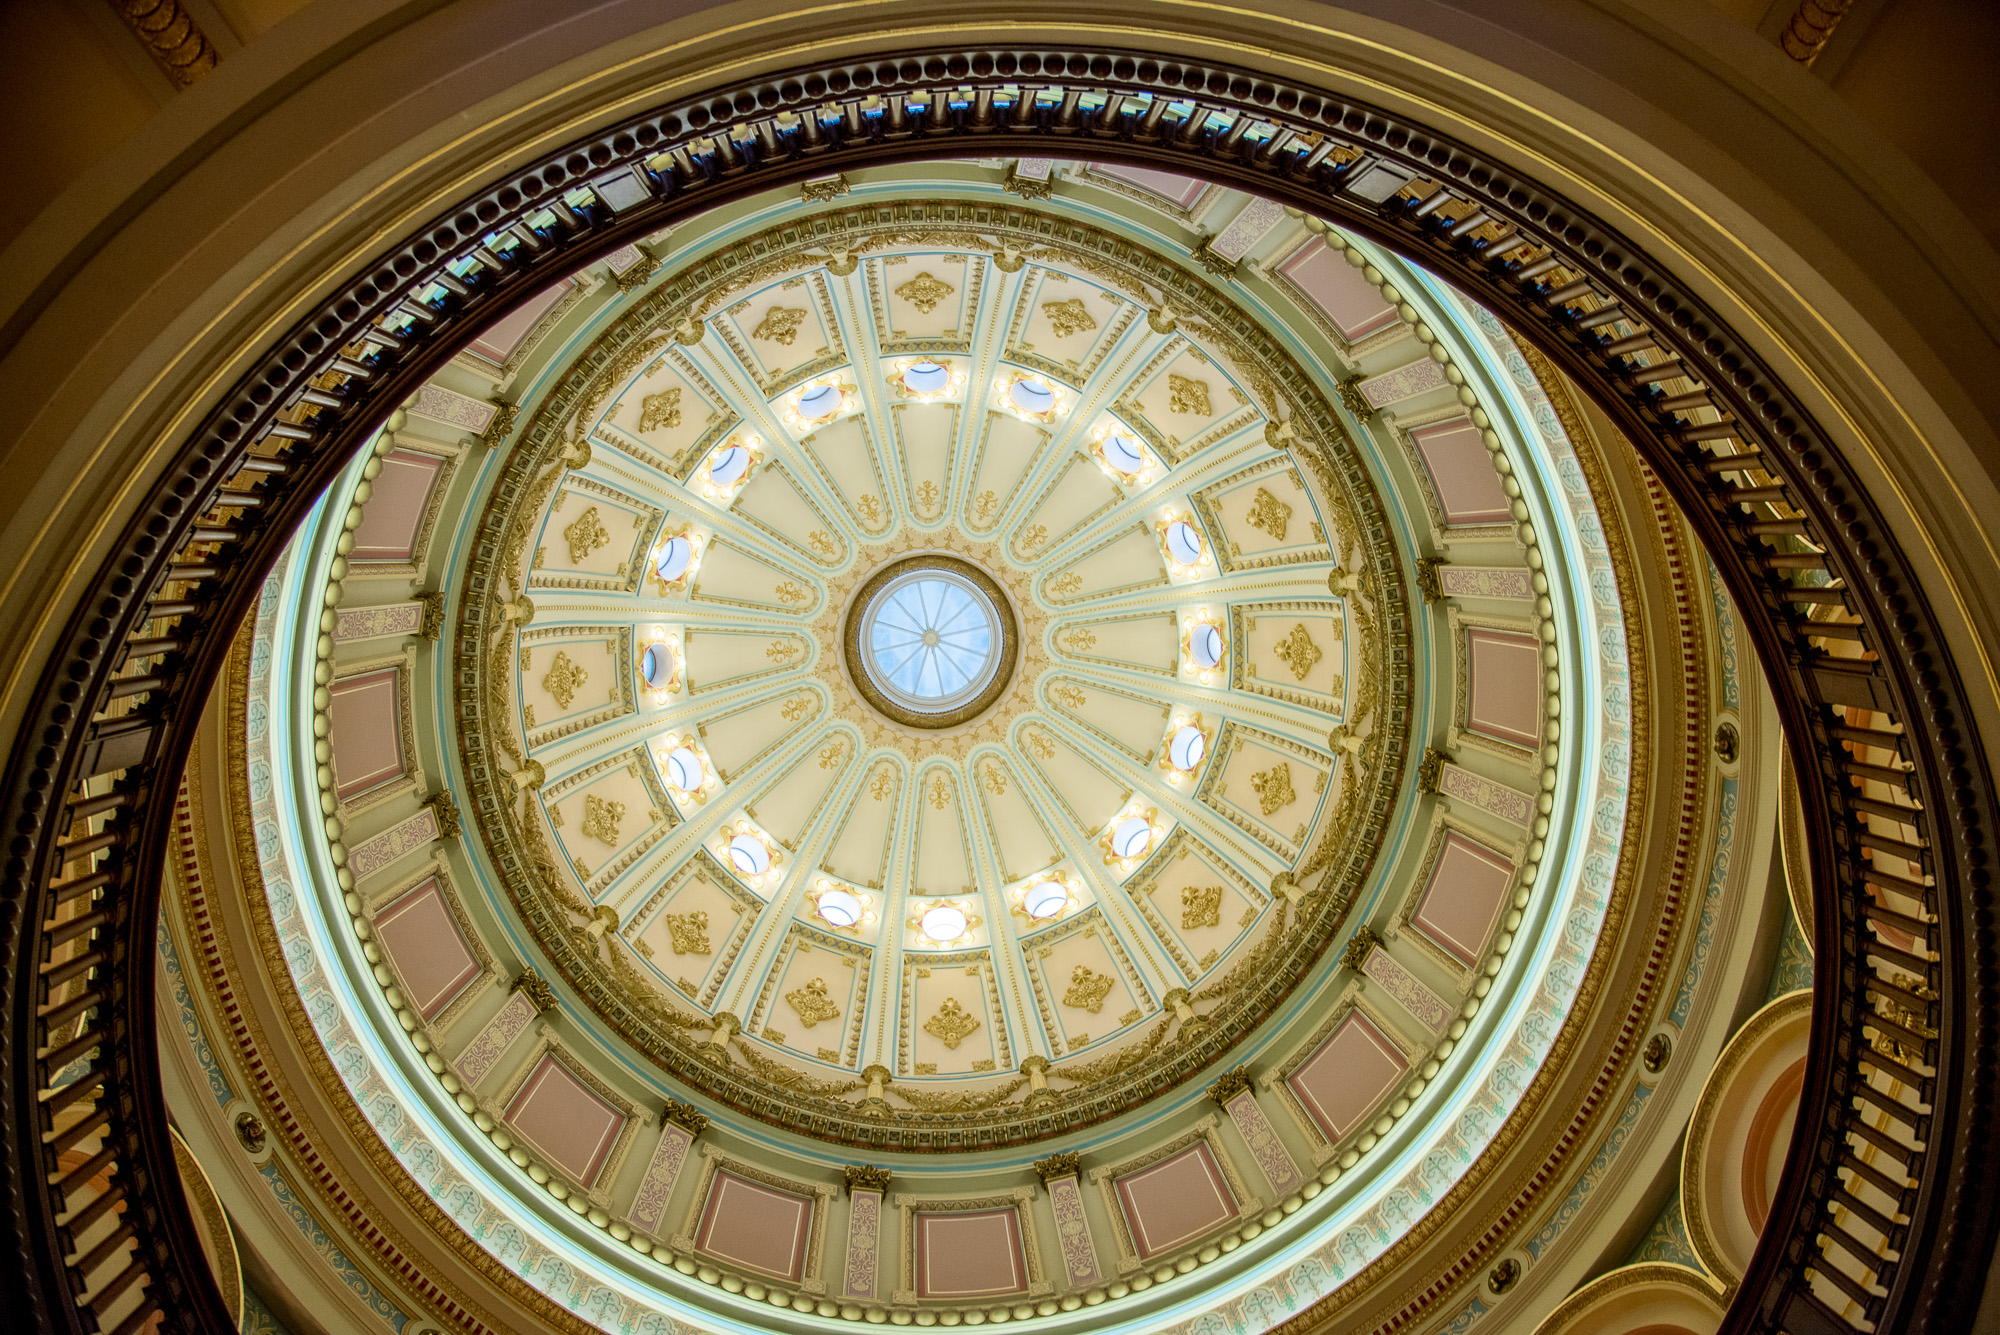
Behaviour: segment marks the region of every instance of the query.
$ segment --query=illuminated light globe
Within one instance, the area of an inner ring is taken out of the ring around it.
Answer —
[[[1200,728],[1189,725],[1180,728],[1175,732],[1169,744],[1168,751],[1170,761],[1177,770],[1191,771],[1199,764],[1205,754],[1207,742],[1204,734]]]
[[[919,361],[906,368],[902,377],[905,387],[913,393],[932,394],[940,392],[947,388],[950,382],[950,372],[944,365],[930,361]]]
[[[1138,442],[1128,435],[1114,432],[1106,436],[1102,443],[1104,457],[1113,468],[1124,474],[1135,474],[1143,469],[1146,461]]]
[[[747,876],[760,875],[769,869],[771,862],[769,850],[754,836],[746,833],[738,835],[731,839],[727,847],[728,855],[737,870]]]
[[[693,554],[692,544],[684,537],[676,536],[663,545],[656,555],[656,571],[660,579],[669,582],[676,581],[684,575],[692,562]]]
[[[1030,918],[1038,920],[1050,919],[1060,914],[1069,902],[1068,892],[1062,884],[1053,880],[1043,880],[1030,885],[1023,895],[1023,907]]]
[[[746,475],[751,462],[750,452],[744,446],[732,445],[719,451],[711,457],[708,468],[708,480],[719,488],[732,486]]]
[[[829,384],[812,389],[802,394],[798,401],[798,409],[801,416],[808,419],[818,419],[829,415],[841,408],[842,396],[838,386]]]
[[[945,942],[956,940],[966,932],[968,923],[965,913],[959,908],[949,905],[938,905],[926,911],[920,921],[920,929],[923,935],[932,941]]]
[[[1195,627],[1190,637],[1189,646],[1190,657],[1197,667],[1206,670],[1220,666],[1224,649],[1223,637],[1218,627],[1205,623]]]
[[[1145,816],[1131,816],[1116,827],[1112,837],[1112,849],[1116,856],[1126,859],[1136,858],[1144,853],[1150,845],[1153,837],[1153,830],[1150,822]]]
[[[1203,543],[1200,535],[1191,524],[1184,520],[1175,520],[1166,527],[1166,544],[1172,558],[1181,565],[1193,565],[1200,561],[1203,551]]]
[[[837,927],[851,927],[861,920],[863,908],[859,900],[849,892],[838,889],[830,889],[820,895],[817,906],[817,912],[821,918]]]
[[[683,792],[691,792],[699,788],[704,782],[704,771],[699,757],[690,747],[681,746],[671,751],[664,762],[669,784]]]
[[[647,685],[656,690],[667,690],[672,686],[674,666],[673,655],[664,643],[653,643],[646,647],[641,659],[641,674]]]
[[[1008,391],[1009,397],[1013,404],[1024,413],[1033,414],[1047,413],[1055,407],[1055,395],[1049,388],[1028,380],[1015,381]]]

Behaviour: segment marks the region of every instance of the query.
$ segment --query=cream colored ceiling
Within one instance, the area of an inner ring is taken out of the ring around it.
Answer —
[[[578,358],[533,421],[482,522],[500,540],[498,564],[473,563],[465,606],[495,609],[462,659],[477,678],[466,762],[495,861],[536,906],[524,916],[590,1005],[665,1067],[748,1110],[785,1120],[799,1095],[818,1096],[827,1134],[860,1120],[1033,1118],[1047,1101],[1022,1064],[1043,1057],[1054,1092],[1101,1094],[1104,1113],[1162,1086],[1279,998],[1334,926],[1373,851],[1353,815],[1394,784],[1402,738],[1380,733],[1382,589],[1401,607],[1399,559],[1383,535],[1366,475],[1313,383],[1212,286],[1083,225],[1017,212],[981,230],[921,230],[890,208],[803,221],[739,243],[656,289]],[[1023,633],[1020,667],[992,709],[957,729],[924,732],[879,714],[854,691],[839,639],[854,588],[886,562],[923,550],[957,553],[1002,584]],[[1019,903],[1031,882],[1052,877],[1071,894],[1060,916],[1036,922]],[[937,902],[961,906],[972,926],[942,943],[914,925]],[[843,930],[815,910],[819,895],[837,887],[861,899],[868,916]],[[1146,856],[1113,857],[1108,833],[1137,814],[1154,826]],[[1185,774],[1162,757],[1178,727],[1200,728],[1208,754]],[[953,386],[931,397],[909,392],[901,373],[924,358],[948,367]],[[665,757],[683,745],[700,756],[705,781],[691,793],[673,787]],[[1189,636],[1206,623],[1225,637],[1224,661],[1205,672],[1190,655]],[[1103,453],[1108,430],[1140,441],[1144,466],[1121,475]],[[761,843],[772,865],[760,876],[736,871],[726,845],[742,835]],[[1022,412],[1007,391],[1022,376],[1055,392],[1055,412]],[[660,550],[678,536],[700,553],[671,583],[653,571]],[[1200,560],[1175,562],[1163,530],[1180,519],[1201,534]],[[738,445],[753,456],[748,475],[718,486],[709,466]],[[841,408],[807,421],[798,400],[827,384]],[[640,680],[649,645],[671,659],[665,690]]]

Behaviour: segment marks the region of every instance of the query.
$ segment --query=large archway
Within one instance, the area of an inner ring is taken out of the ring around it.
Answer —
[[[192,1326],[214,1317],[185,1217],[152,1176],[170,1153],[154,1075],[148,936],[173,789],[194,713],[267,562],[327,480],[450,348],[506,311],[553,259],[571,265],[741,193],[861,164],[969,151],[980,137],[1089,143],[1098,158],[1174,169],[1251,189],[1339,223],[1431,267],[1491,306],[1580,383],[1643,450],[1683,505],[1750,621],[1802,773],[1817,895],[1820,982],[1799,1132],[1772,1217],[1794,1223],[1766,1233],[1734,1311],[1741,1328],[1832,1326],[1811,1276],[1855,1299],[1878,1328],[1965,1325],[1974,1297],[1952,1279],[1983,1267],[1990,1245],[1985,1139],[1995,1017],[1970,968],[1990,947],[1984,839],[1996,812],[1947,631],[1856,468],[1752,347],[1664,264],[1557,190],[1405,115],[1242,68],[1106,46],[1005,47],[912,42],[889,55],[710,85],[517,165],[400,236],[270,347],[173,454],[69,617],[35,692],[8,769],[10,949],[9,1102],[21,1233],[17,1298],[51,1312],[140,1282],[169,1317]],[[113,1162],[139,1245],[129,1269],[97,1274],[64,1256],[57,1222],[86,1204],[67,1195]],[[49,1105],[93,1098],[109,1158],[43,1192],[33,1180],[67,1146],[38,1134]],[[1893,1151],[1916,1186],[1874,1181],[1908,1223],[1880,1215],[1836,1176],[1852,1137]],[[1851,799],[1844,776],[1894,783],[1908,800]],[[98,982],[51,1010],[41,991],[95,968]],[[1901,730],[1848,727],[1835,709],[1889,714]],[[1141,90],[1174,90],[1184,114],[1124,101]],[[68,837],[73,820],[124,812],[107,833]],[[1853,1111],[1857,1094],[1901,1128],[1889,1136]],[[1919,863],[1927,879],[1886,872],[1872,853]],[[1867,886],[1923,904],[1917,916],[1883,907]],[[1872,937],[1870,921],[1913,934],[1914,949]],[[1826,654],[1832,640],[1862,643],[1874,660]],[[51,1045],[51,1029],[88,1013],[89,1027]],[[50,946],[81,937],[92,950],[50,960]],[[1903,1080],[1900,1097],[1877,1089],[1877,1074]],[[488,239],[506,229],[518,240],[504,255]],[[52,1082],[81,1057],[84,1078]],[[1824,1247],[1856,1264],[1819,1264]]]

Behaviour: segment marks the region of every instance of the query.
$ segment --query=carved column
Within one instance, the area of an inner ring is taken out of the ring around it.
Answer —
[[[1063,1272],[1069,1288],[1074,1289],[1101,1282],[1102,1275],[1088,1223],[1080,1181],[1081,1170],[1079,1154],[1072,1152],[1056,1154],[1033,1164],[1048,1194],[1057,1232]]]
[[[844,1172],[850,1203],[849,1224],[846,1259],[841,1281],[841,1296],[868,1301],[875,1299],[879,1267],[879,1248],[883,1198],[893,1175],[889,1170],[871,1166],[848,1166]]]
[[[1030,1090],[1024,1102],[1025,1107],[1032,1110],[1055,1102],[1056,1096],[1048,1087],[1046,1076],[1050,1063],[1047,1057],[1037,1054],[1029,1057],[1020,1064],[1019,1071],[1030,1081]]]
[[[1280,1140],[1254,1097],[1251,1079],[1246,1069],[1241,1067],[1227,1073],[1208,1089],[1208,1094],[1229,1116],[1246,1143],[1272,1191],[1283,1198],[1305,1182],[1304,1176]]]
[[[732,1012],[722,1011],[715,1015],[715,1026],[709,1040],[701,1045],[698,1050],[704,1059],[724,1065],[730,1063],[726,1045],[741,1029],[741,1022]]]
[[[658,1235],[670,1204],[680,1173],[696,1138],[707,1127],[709,1119],[691,1105],[669,1097],[662,1112],[662,1134],[626,1217],[635,1229],[649,1234]]]

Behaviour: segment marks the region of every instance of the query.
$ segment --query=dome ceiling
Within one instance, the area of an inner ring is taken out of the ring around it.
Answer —
[[[1034,212],[998,213],[975,233],[922,228],[905,207],[834,210],[739,240],[653,288],[580,354],[531,420],[478,525],[485,544],[465,575],[457,708],[473,817],[539,945],[593,1010],[666,1071],[743,1110],[825,1138],[927,1148],[1044,1136],[1111,1115],[1204,1066],[1279,1002],[1320,956],[1371,862],[1400,781],[1408,668],[1378,629],[1405,619],[1404,572],[1368,473],[1311,377],[1212,284],[1102,230]]]

